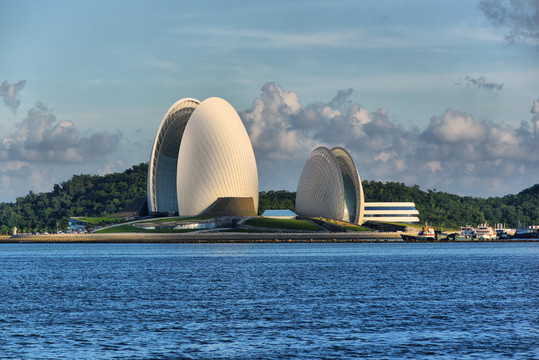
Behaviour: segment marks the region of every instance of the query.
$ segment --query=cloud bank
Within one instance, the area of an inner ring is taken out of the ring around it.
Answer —
[[[363,179],[386,181],[399,181],[410,185],[417,184],[424,188],[441,188],[447,191],[462,194],[481,196],[496,195],[519,191],[525,187],[539,181],[539,99],[534,102],[531,121],[523,121],[517,128],[502,124],[478,120],[471,114],[448,108],[441,114],[432,116],[425,129],[407,128],[391,120],[388,110],[383,108],[371,112],[350,99],[353,89],[339,91],[333,99],[303,105],[295,92],[285,90],[275,83],[267,83],[261,90],[261,96],[254,100],[252,108],[240,113],[248,131],[256,154],[262,189],[288,188],[294,190],[308,155],[317,146],[343,146],[351,153]]]
[[[4,81],[0,87],[0,95],[3,99],[3,103],[10,108],[15,113],[17,109],[20,104],[20,100],[18,98],[18,94],[24,87],[26,83],[26,80],[22,80],[14,84],[9,84],[8,81]]]
[[[0,140],[0,161],[2,165],[0,169],[0,189],[4,197],[12,197],[19,196],[31,189],[35,191],[50,191],[53,184],[67,179],[79,171],[84,172],[91,166],[103,166],[99,163],[108,155],[113,153],[122,137],[120,133],[99,132],[84,134],[76,126],[74,122],[67,120],[58,120],[45,104],[38,102],[28,112],[25,118],[17,124],[14,132],[3,136]]]
[[[250,108],[239,113],[249,133],[256,156],[261,190],[284,189],[295,191],[301,172],[310,152],[318,146],[342,146],[350,152],[363,180],[396,181],[411,185],[418,184],[424,189],[437,189],[462,195],[483,196],[498,196],[519,191],[539,182],[539,99],[532,101],[531,117],[526,115],[517,126],[512,118],[500,123],[487,121],[457,109],[448,108],[433,116],[422,128],[403,125],[392,120],[388,109],[369,110],[351,98],[354,89],[339,90],[333,98],[307,104],[302,102],[296,92],[284,89],[276,83],[266,83]],[[37,102],[11,132],[0,137],[0,189],[5,199],[23,195],[30,189],[37,191],[50,191],[52,184],[60,182],[75,174],[93,172],[108,173],[125,164],[115,155],[123,136],[119,133],[101,132],[83,133],[73,121],[58,119],[45,104]]]
[[[3,137],[0,147],[0,158],[4,161],[18,161],[31,164],[54,163],[78,163],[87,161],[111,152],[115,149],[121,136],[119,133],[113,134],[106,132],[99,132],[82,137],[72,121],[63,120],[59,121],[55,117],[44,104],[39,102],[29,110],[27,115],[21,122],[16,125],[17,131],[10,135]]]
[[[495,26],[506,29],[507,33],[506,38],[510,43],[530,41],[539,45],[539,1],[535,0],[484,0],[480,2],[480,9],[485,15]]]

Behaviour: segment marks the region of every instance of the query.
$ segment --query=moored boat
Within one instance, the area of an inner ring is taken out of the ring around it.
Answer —
[[[526,228],[517,229],[515,233],[511,238],[514,239],[538,239],[539,237],[539,225],[532,225],[534,226],[529,226]]]
[[[468,225],[460,227],[460,231],[459,240],[469,240],[473,239],[476,235],[476,229],[474,228],[470,225]]]
[[[413,242],[417,241],[417,236],[404,234],[400,234],[401,237],[404,242]]]
[[[493,229],[492,227],[488,225],[489,224],[485,222],[484,224],[479,224],[476,229],[476,236],[475,234],[476,239],[481,240],[493,240],[497,239],[497,234]]]
[[[433,227],[425,226],[424,226],[417,236],[417,240],[422,241],[433,241],[437,240],[436,232],[435,231]]]
[[[438,238],[436,232],[433,227],[425,226],[418,232],[417,236],[404,234],[401,234],[401,238],[406,242],[425,241],[436,241]]]

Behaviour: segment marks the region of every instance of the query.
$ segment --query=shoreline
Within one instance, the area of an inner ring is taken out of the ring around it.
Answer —
[[[42,235],[20,234],[12,236],[0,236],[0,244],[5,243],[383,243],[456,243],[503,242],[539,242],[539,239],[520,239],[516,240],[508,239],[460,241],[414,241],[406,242],[402,240],[399,233],[352,232],[340,233],[296,233],[161,233],[120,233],[98,234],[54,234]]]

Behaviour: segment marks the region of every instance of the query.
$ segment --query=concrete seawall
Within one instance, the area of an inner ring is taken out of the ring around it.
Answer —
[[[54,234],[42,235],[20,234],[9,237],[0,237],[0,244],[5,243],[290,243],[326,243],[337,242],[346,243],[403,242],[400,236],[401,232],[358,232],[336,233],[321,232],[307,233],[303,232],[277,233],[234,233],[229,232],[225,233],[121,233],[99,234]],[[476,241],[468,242],[539,242],[539,239],[521,239],[517,240],[505,239]],[[442,240],[438,242],[448,242]]]
[[[21,234],[13,236],[7,239],[0,239],[0,243],[248,243],[271,242],[357,242],[396,241],[401,241],[400,233],[357,232],[337,233],[318,232],[306,233],[292,232],[288,233],[121,233],[99,234],[57,234],[41,235]]]

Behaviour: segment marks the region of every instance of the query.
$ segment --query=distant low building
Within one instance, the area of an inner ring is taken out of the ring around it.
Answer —
[[[88,223],[87,222],[74,217],[70,217],[69,219],[68,226],[68,230],[80,230],[85,229],[88,225]]]
[[[419,223],[419,217],[418,219],[419,212],[415,207],[415,203],[411,202],[364,202],[364,221],[392,222],[403,223]]]
[[[263,217],[281,219],[296,219],[297,215],[297,214],[290,210],[265,210],[263,214],[261,216]]]

